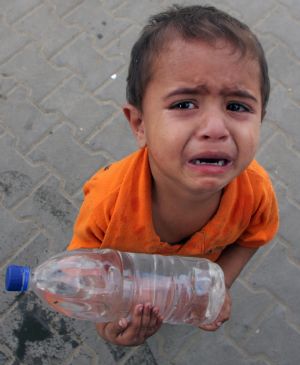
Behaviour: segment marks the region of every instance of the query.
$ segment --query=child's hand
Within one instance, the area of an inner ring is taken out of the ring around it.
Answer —
[[[218,316],[215,321],[209,324],[207,324],[199,326],[199,328],[200,328],[207,331],[214,331],[218,329],[225,322],[230,318],[232,301],[231,302],[231,297],[230,293],[228,289],[226,289],[225,298],[224,303],[220,312]]]
[[[163,319],[159,314],[159,309],[153,306],[149,303],[145,304],[138,304],[134,309],[131,320],[129,321],[123,318],[115,322],[102,323],[96,324],[97,330],[101,337],[106,340],[117,345],[132,346],[143,344],[147,338],[153,335],[161,327]]]

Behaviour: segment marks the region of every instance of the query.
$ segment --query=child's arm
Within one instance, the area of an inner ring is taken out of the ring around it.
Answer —
[[[223,270],[225,278],[225,284],[227,288],[230,288],[242,270],[255,253],[258,248],[248,248],[240,245],[236,244],[229,245],[222,253],[217,261]]]
[[[159,313],[159,309],[157,307],[153,307],[150,303],[144,305],[140,304],[135,307],[130,322],[123,318],[115,322],[102,323],[96,324],[96,328],[100,336],[105,340],[117,345],[130,346],[136,346],[144,343],[146,339],[156,333],[161,326],[163,320]]]
[[[217,262],[222,268],[224,273],[226,290],[225,300],[221,311],[217,319],[213,323],[206,325],[200,326],[200,328],[209,331],[213,331],[219,328],[223,323],[229,319],[231,310],[231,298],[229,290],[236,279],[239,275],[242,270],[257,250],[257,248],[249,248],[241,246],[237,244],[232,244],[225,249],[222,253]]]

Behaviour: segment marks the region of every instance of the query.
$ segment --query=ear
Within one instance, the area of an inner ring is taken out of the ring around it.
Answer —
[[[130,104],[126,104],[125,106],[124,104],[123,110],[124,114],[128,121],[132,131],[136,139],[137,143],[140,148],[146,146],[146,138],[144,122],[142,116],[142,112],[134,106]]]

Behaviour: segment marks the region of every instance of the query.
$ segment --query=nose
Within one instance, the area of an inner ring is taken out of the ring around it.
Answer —
[[[201,120],[197,134],[198,138],[208,140],[222,141],[226,140],[229,136],[229,132],[227,127],[226,118],[222,110],[217,110],[216,108],[212,108],[208,110],[202,115]]]

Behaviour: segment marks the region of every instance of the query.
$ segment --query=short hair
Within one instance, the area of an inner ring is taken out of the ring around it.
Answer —
[[[247,25],[234,18],[228,14],[212,6],[202,6],[198,5],[185,7],[177,5],[174,5],[165,11],[151,17],[146,25],[143,29],[138,39],[132,48],[127,80],[126,98],[129,103],[142,110],[142,103],[145,90],[151,78],[153,71],[152,67],[154,58],[168,41],[177,36],[181,37],[186,40],[194,39],[201,40],[213,45],[219,40],[223,40],[229,42],[234,48],[240,52],[241,56],[249,55],[257,60],[260,70],[260,86],[263,111],[265,111],[268,102],[270,91],[270,81],[268,73],[268,67],[263,48],[256,36]]]

